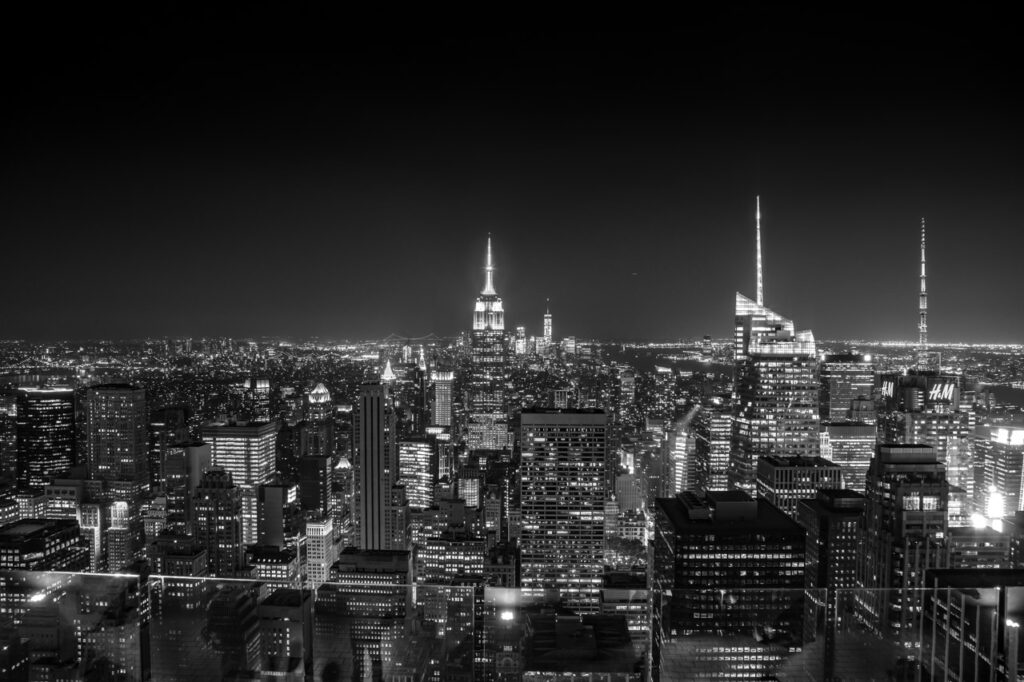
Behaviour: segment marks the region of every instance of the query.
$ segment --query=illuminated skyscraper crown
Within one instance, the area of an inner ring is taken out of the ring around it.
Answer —
[[[491,240],[489,235],[487,245],[485,272],[486,276],[483,291],[477,298],[474,309],[473,330],[504,330],[504,313],[502,303],[495,290],[493,280],[493,266]]]

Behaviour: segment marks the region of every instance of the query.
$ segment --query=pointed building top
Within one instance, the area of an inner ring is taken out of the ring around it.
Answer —
[[[392,369],[390,359],[387,360],[386,366],[384,370],[381,375],[381,380],[387,382],[394,381],[396,378],[396,376]]]
[[[482,294],[485,295],[496,295],[493,280],[493,269],[492,250],[490,233],[488,236],[487,247],[485,271],[485,285]]]
[[[761,230],[760,225],[761,215],[760,211],[759,194],[756,198],[756,295],[756,301],[759,306],[764,306],[763,283],[763,273],[761,243]]]
[[[314,389],[309,394],[309,403],[321,404],[330,402],[331,398],[328,390],[323,383],[318,383]]]
[[[550,298],[546,298],[546,315],[550,315]]]

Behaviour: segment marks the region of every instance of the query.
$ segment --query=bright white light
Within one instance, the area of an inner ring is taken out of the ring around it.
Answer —
[[[43,600],[46,598],[46,594],[42,592],[32,594],[29,598],[29,602],[38,602]]]
[[[514,615],[513,611],[509,610],[502,610],[500,613],[500,619],[503,621],[511,621],[514,619]]]
[[[988,526],[988,519],[983,515],[979,513],[973,513],[970,518],[972,526],[976,529],[982,529]]]
[[[990,492],[986,510],[987,517],[991,519],[996,519],[1004,517],[1004,508],[1005,504],[1004,497],[994,486],[990,488]]]
[[[1008,627],[1019,628],[1020,624],[1017,622],[1011,619],[1007,618],[1005,622]]]

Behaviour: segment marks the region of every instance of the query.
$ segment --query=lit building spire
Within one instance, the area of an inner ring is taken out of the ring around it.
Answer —
[[[759,199],[759,194],[756,200],[756,287],[756,301],[759,306],[764,306],[763,285],[763,272],[762,259],[760,219],[761,219]]]
[[[493,282],[493,266],[491,240],[490,234],[488,236],[486,262],[485,271],[486,275],[485,284],[482,294],[485,295],[496,295]]]
[[[926,234],[925,219],[922,217],[921,226],[921,258],[920,281],[919,310],[919,351],[923,353],[927,350],[928,341],[927,338],[927,301],[926,278]]]
[[[395,381],[396,377],[391,365],[390,359],[388,359],[386,365],[385,369],[381,375],[381,380],[384,382],[391,382]]]

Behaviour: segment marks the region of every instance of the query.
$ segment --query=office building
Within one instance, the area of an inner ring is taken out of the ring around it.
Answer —
[[[27,388],[17,391],[15,426],[16,448],[16,472],[18,485],[24,488],[42,489],[53,477],[68,469],[76,463],[76,432],[74,391],[70,389],[58,388]]]
[[[737,293],[736,308],[736,357],[733,423],[733,445],[729,468],[729,487],[754,493],[757,458],[768,455],[813,457],[818,455],[820,446],[818,405],[819,390],[815,341],[811,331],[794,332],[793,322]]]
[[[105,481],[133,482],[148,489],[149,483],[149,457],[147,432],[148,416],[146,406],[145,390],[128,384],[105,384],[88,388],[87,396],[87,434],[89,471],[92,478]]]
[[[0,527],[0,570],[52,571],[83,571],[89,567],[88,549],[80,540],[80,531],[78,522],[72,519],[57,519],[27,518]]]
[[[822,421],[848,420],[853,418],[854,401],[872,400],[875,383],[875,366],[870,355],[854,353],[826,354],[820,363],[819,372],[821,386],[820,413]]]
[[[707,491],[728,489],[728,471],[732,441],[732,406],[728,396],[712,396],[702,401],[702,407],[691,423],[691,428],[696,440],[694,458],[692,488]]]
[[[196,539],[207,551],[209,574],[218,577],[235,577],[237,572],[243,565],[245,544],[242,532],[242,502],[240,489],[233,484],[232,475],[221,468],[215,467],[204,473],[196,490],[194,502],[194,531]]]
[[[963,570],[950,569],[929,571],[923,614],[921,663],[925,680],[989,680],[995,682],[1012,682],[1018,680],[1024,668],[1024,648],[1020,639],[1020,625],[1024,620],[1024,571],[1019,569],[1005,570]]]
[[[321,518],[307,519],[305,526],[306,542],[306,564],[307,586],[311,589],[315,589],[328,580],[331,568],[336,559],[336,547],[334,539],[333,519],[329,517]]]
[[[580,610],[596,610],[603,575],[605,475],[609,430],[609,417],[603,410],[535,410],[523,410],[521,417],[522,458],[519,496],[522,516],[521,553],[522,588],[554,588],[560,591],[565,602]]]
[[[708,492],[704,497],[691,492],[656,500],[652,588],[667,595],[654,609],[653,666],[661,679],[699,679],[713,668],[720,677],[731,679],[771,679],[786,656],[802,644],[803,591],[805,578],[805,530],[795,521],[765,500],[755,500],[741,490]],[[760,646],[750,646],[751,634]]]
[[[832,420],[821,423],[821,455],[841,468],[846,488],[862,493],[865,491],[867,472],[876,449],[876,424],[867,422],[846,420]]]
[[[399,471],[397,433],[397,417],[387,383],[366,383],[360,390],[357,432],[359,441],[358,454],[354,463],[354,491],[358,547],[364,550],[405,550],[408,545],[408,508],[405,498],[405,490],[398,483]]]
[[[400,441],[398,445],[399,465],[398,483],[405,488],[406,498],[410,509],[423,509],[433,505],[434,484],[436,480],[436,458],[433,444],[428,440],[422,439]]]
[[[930,539],[944,537],[948,530],[947,510],[949,490],[945,469],[931,446],[907,444],[880,445],[868,471],[863,541],[859,557],[858,575],[863,590],[857,593],[859,618],[877,635],[908,646],[915,644],[925,571],[938,566],[939,558],[931,549]]]
[[[277,422],[252,423],[242,422],[216,422],[203,426],[201,432],[203,441],[210,446],[212,464],[231,474],[231,478],[239,492],[242,508],[242,536],[244,544],[256,544],[258,540],[257,513],[257,487],[268,483],[275,472]]]
[[[823,632],[824,640],[825,680],[834,677],[835,648],[837,633],[849,629],[853,621],[854,591],[857,587],[857,558],[860,542],[860,530],[863,523],[866,499],[862,493],[852,490],[824,489],[818,491],[815,498],[801,500],[798,504],[796,519],[806,531],[805,558],[805,594],[804,641],[812,641],[817,635],[818,619],[816,614],[825,613]]]
[[[976,469],[979,479],[977,492],[975,498],[978,512],[989,519],[1000,519],[1005,516],[1013,514],[1024,507],[1024,497],[1021,493],[1024,480],[1024,427],[1008,426],[999,426],[988,430],[988,440],[984,447],[978,449],[979,461]]]
[[[299,500],[301,508],[305,511],[313,512],[322,516],[328,516],[332,513],[333,503],[332,491],[333,481],[333,467],[331,455],[308,455],[299,458]]]
[[[450,427],[452,423],[452,406],[454,373],[450,371],[434,371],[430,377],[433,384],[433,397],[431,415],[432,426]]]
[[[797,506],[800,500],[816,498],[818,490],[844,488],[842,468],[830,461],[821,457],[782,457],[770,455],[758,459],[757,466],[757,496],[767,500],[795,520],[797,516]]]

